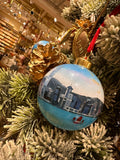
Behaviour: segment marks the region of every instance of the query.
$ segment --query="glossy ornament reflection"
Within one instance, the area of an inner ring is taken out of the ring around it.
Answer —
[[[40,41],[35,44],[34,45],[32,49],[33,49],[33,50],[37,48],[38,45],[43,45],[44,46],[50,42],[43,40]]]
[[[97,119],[97,117],[101,112],[104,101],[104,94],[102,86],[98,78],[90,71],[82,66],[80,66],[73,64],[65,64],[56,67],[47,73],[44,77],[39,86],[38,93],[38,103],[41,111],[44,116],[50,123],[59,128],[69,130],[78,130],[87,127]]]

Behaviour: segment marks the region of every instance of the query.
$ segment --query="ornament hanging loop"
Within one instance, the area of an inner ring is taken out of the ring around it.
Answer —
[[[92,68],[91,67],[91,62],[90,62],[85,58],[78,57],[75,61],[75,64],[83,66],[88,69]]]

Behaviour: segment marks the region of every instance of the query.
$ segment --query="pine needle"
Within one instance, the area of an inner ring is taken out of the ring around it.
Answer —
[[[9,83],[10,78],[11,80],[11,75],[12,75],[11,71],[7,70],[7,71],[3,68],[1,69],[0,70],[0,87],[1,89],[1,85],[8,85]]]
[[[105,128],[105,126],[99,123],[95,123],[93,126],[93,124],[88,128],[86,128],[80,131],[75,133],[75,138],[76,138],[75,142],[78,147],[79,152],[78,157],[81,158],[82,156],[83,160],[85,157],[89,159],[94,159],[98,158],[99,159],[108,160],[110,159],[112,154],[111,154],[113,150],[113,146],[112,148],[113,143],[111,139],[111,137],[107,137],[105,136],[107,131]]]
[[[5,139],[12,136],[13,135],[17,133],[18,133],[18,141],[20,141],[24,143],[28,137],[32,136],[34,132],[34,128],[39,124],[40,120],[41,113],[40,112],[39,107],[38,109],[35,105],[35,108],[28,100],[28,105],[26,106],[18,106],[16,110],[12,112],[14,113],[13,114],[11,118],[8,118],[8,122],[10,122],[10,124],[8,125],[6,125],[3,127],[8,129],[8,132],[6,136],[5,135]]]
[[[37,95],[37,90],[36,86],[29,76],[30,75],[24,75],[19,73],[15,75],[11,78],[10,85],[9,94],[13,97],[15,97],[17,101],[21,102],[26,99],[34,99]]]
[[[53,130],[54,129],[49,129],[49,131],[47,132],[45,127],[42,126],[42,127],[40,130],[39,128],[35,130],[35,133],[33,137],[29,140],[29,145],[28,145],[30,152],[32,152],[37,160],[42,160],[40,159],[47,160],[71,160],[73,159],[73,155],[75,151],[76,148],[73,142],[74,141],[68,140],[66,142],[65,137],[68,136],[64,133],[63,135],[61,131],[56,128]],[[41,133],[40,131],[42,129]],[[48,128],[47,129],[48,131]]]
[[[12,99],[8,92],[10,87],[10,83],[9,83],[11,79],[11,78],[15,73],[8,70],[7,71],[4,69],[0,69],[0,108],[1,116],[8,117],[12,116],[11,115],[12,109],[13,111],[16,107],[16,106],[17,103],[13,97]]]
[[[15,140],[9,140],[8,142],[8,139],[5,143],[5,144],[2,142],[0,142],[0,159],[3,160],[32,160],[31,156],[27,150],[24,154],[23,147],[21,144],[16,145],[14,141]]]

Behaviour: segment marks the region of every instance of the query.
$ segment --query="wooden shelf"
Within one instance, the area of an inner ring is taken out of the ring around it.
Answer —
[[[13,27],[8,24],[8,23],[1,19],[0,20],[0,52],[4,52],[3,53],[7,50],[6,49],[10,51],[12,51],[14,48],[19,38],[19,34],[16,30],[15,31]]]
[[[11,45],[15,45],[15,42],[11,41],[11,40],[5,37],[2,37],[0,34],[0,38],[1,42],[4,41],[7,43],[9,43]]]
[[[11,32],[5,31],[2,27],[2,31],[0,28],[0,33],[5,35],[6,36],[7,36],[15,40],[19,39],[17,38],[19,37],[16,37],[10,33]]]
[[[5,29],[11,30],[14,34],[14,36],[17,32],[18,33],[13,27],[14,26],[12,26],[8,23],[2,19],[0,19],[0,24],[5,27],[7,28]]]

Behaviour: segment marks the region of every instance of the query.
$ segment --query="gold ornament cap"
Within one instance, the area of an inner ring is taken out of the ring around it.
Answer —
[[[83,66],[88,69],[92,68],[91,67],[91,61],[90,63],[87,59],[79,57],[80,58],[78,58],[75,60],[75,64]]]

